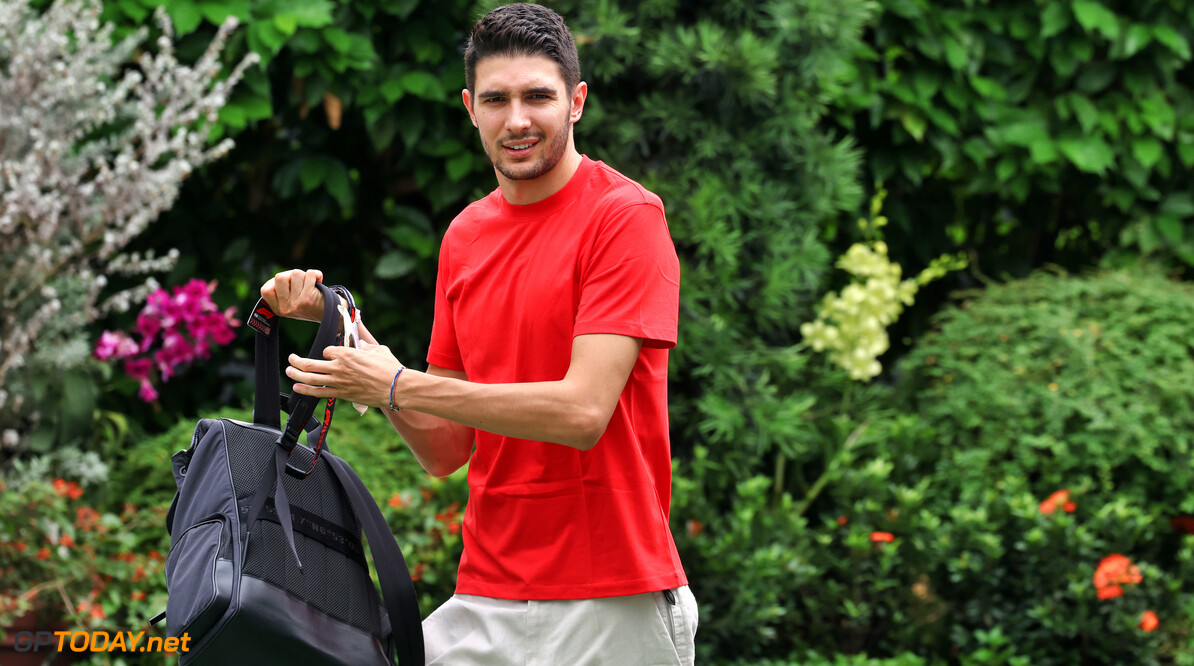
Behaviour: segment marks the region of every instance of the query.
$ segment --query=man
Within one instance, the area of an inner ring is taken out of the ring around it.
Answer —
[[[571,34],[559,14],[537,5],[515,4],[496,9],[476,22],[465,55],[467,87],[461,97],[495,170],[499,188],[461,212],[446,232],[440,253],[433,327],[425,374],[406,368],[365,330],[366,349],[328,348],[325,362],[292,357],[287,373],[301,394],[336,397],[381,407],[428,473],[444,477],[469,462],[470,497],[463,522],[464,547],[455,595],[424,622],[428,664],[692,664],[697,613],[668,525],[671,475],[667,412],[667,349],[676,344],[679,268],[659,198],[607,166],[578,153],[571,128],[581,117],[587,95]],[[322,311],[318,271],[288,271],[262,286],[262,296],[284,316],[318,319]]]

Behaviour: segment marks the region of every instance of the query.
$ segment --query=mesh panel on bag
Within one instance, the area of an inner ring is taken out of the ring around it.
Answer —
[[[299,569],[280,525],[259,518],[250,535],[243,573],[258,578],[299,598],[337,620],[379,636],[381,632],[380,597],[365,567],[347,555],[297,531],[294,535],[296,548],[304,568]],[[347,496],[325,463],[321,461],[310,476],[302,480],[282,474],[290,505],[338,527],[357,544],[361,543],[361,525],[353,513]],[[242,517],[247,516],[249,504],[266,465],[273,465],[276,434],[226,421],[228,452],[237,500]],[[243,544],[248,527],[242,519],[241,538]]]

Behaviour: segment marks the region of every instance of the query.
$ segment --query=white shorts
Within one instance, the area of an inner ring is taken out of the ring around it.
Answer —
[[[669,591],[626,596],[578,600],[519,601],[455,594],[423,622],[427,664],[514,666],[582,666],[603,664],[613,666],[691,666],[695,661],[695,637],[698,621],[697,603],[688,585]]]

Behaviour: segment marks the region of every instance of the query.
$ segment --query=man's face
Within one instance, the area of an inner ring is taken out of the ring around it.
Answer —
[[[474,124],[478,128],[485,153],[500,174],[511,181],[533,180],[547,174],[557,166],[571,145],[571,124],[579,119],[584,99],[584,84],[578,85],[576,90],[568,90],[555,62],[544,56],[498,56],[483,59],[477,63],[475,71],[475,92],[464,91],[464,100]]]

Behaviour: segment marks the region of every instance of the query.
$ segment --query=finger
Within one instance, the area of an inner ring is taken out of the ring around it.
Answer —
[[[322,398],[331,396],[337,393],[335,389],[327,387],[316,386],[299,383],[293,385],[293,391],[300,394],[313,397]]]
[[[298,384],[303,384],[311,386],[330,386],[332,379],[329,375],[317,373],[301,371],[292,366],[286,369],[286,374],[288,378],[294,381]]]
[[[276,296],[279,306],[289,303],[291,288],[291,271],[286,271],[276,274],[273,280],[275,284]],[[290,314],[288,313],[280,313],[278,314]]]
[[[331,372],[332,368],[331,361],[308,358],[291,353],[287,360],[290,365],[301,371],[323,374],[327,374]]]
[[[263,284],[260,291],[262,298],[271,309],[277,312],[278,308],[278,300],[276,291],[275,278],[271,278]]]

